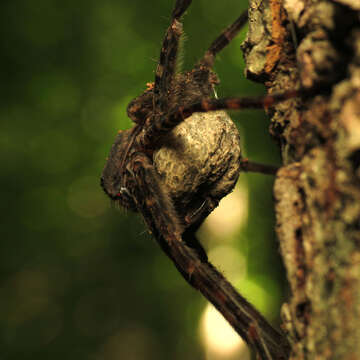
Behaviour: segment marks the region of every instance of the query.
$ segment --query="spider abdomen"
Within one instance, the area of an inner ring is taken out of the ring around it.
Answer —
[[[155,168],[159,175],[182,218],[195,212],[207,199],[216,204],[233,189],[239,176],[241,155],[240,140],[238,131],[228,114],[224,110],[205,113],[195,113],[180,124],[170,133],[165,137],[162,147],[154,152],[153,160]]]

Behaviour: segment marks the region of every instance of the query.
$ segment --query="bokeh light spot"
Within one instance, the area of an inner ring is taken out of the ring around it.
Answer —
[[[237,279],[246,277],[247,265],[246,259],[235,247],[227,245],[221,245],[213,248],[208,252],[208,256],[211,261],[215,264],[219,264],[221,269],[231,281]]]
[[[207,218],[204,224],[209,232],[213,236],[222,240],[229,238],[233,234],[247,221],[248,211],[248,192],[246,187],[242,183],[238,183],[233,192],[231,193],[221,200],[219,205]]]
[[[200,334],[206,349],[208,360],[219,360],[221,359],[226,360],[242,358],[243,359],[250,359],[246,344],[244,342],[240,337],[232,328],[222,316],[212,305],[208,304],[205,309],[200,322]]]

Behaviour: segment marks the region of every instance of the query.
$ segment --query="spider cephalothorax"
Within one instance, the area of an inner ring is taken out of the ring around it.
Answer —
[[[216,55],[230,42],[247,21],[246,11],[214,41],[193,70],[183,73],[176,73],[176,57],[182,30],[180,19],[192,0],[177,0],[172,15],[171,22],[164,39],[154,81],[143,94],[131,101],[128,107],[128,114],[135,124],[132,129],[118,132],[102,175],[101,184],[107,194],[126,208],[140,212],[152,234],[186,280],[203,294],[224,316],[245,341],[255,349],[262,359],[287,359],[289,351],[289,345],[283,335],[272,328],[257,310],[252,307],[208,260],[204,250],[196,239],[195,232],[205,218],[217,205],[221,198],[233,189],[241,169],[259,167],[241,159],[239,135],[235,126],[223,109],[262,108],[298,95],[296,91],[258,98],[235,98],[214,99],[214,86],[219,82],[212,69]],[[273,168],[261,167],[265,173],[273,172]]]

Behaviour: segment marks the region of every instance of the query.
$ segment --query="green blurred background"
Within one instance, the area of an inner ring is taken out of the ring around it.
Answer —
[[[139,216],[113,207],[100,188],[99,179],[107,154],[117,131],[132,126],[126,115],[126,104],[145,89],[145,84],[152,81],[162,41],[174,1],[114,0],[95,1],[41,0],[16,0],[0,2],[1,92],[0,152],[2,171],[1,181],[0,324],[0,359],[105,359],[227,359],[231,357],[213,353],[201,322],[206,304],[199,294],[188,286],[148,234]],[[213,260],[269,319],[276,323],[282,294],[283,276],[273,231],[274,221],[272,206],[272,177],[243,174],[233,204],[219,212],[220,223],[204,226],[200,235]],[[247,4],[238,0],[213,1],[194,0],[184,19],[186,37],[183,67],[189,70],[221,30],[237,17]],[[260,110],[232,114],[239,124],[245,153],[252,160],[269,163],[278,163],[277,149],[268,135],[268,121]],[[245,80],[243,76],[243,59],[239,46],[245,36],[246,28],[220,56],[215,66],[221,80],[218,96],[259,94],[263,87]]]

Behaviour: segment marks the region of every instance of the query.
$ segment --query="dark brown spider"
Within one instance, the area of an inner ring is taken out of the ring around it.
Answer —
[[[171,18],[171,22],[164,39],[154,81],[142,95],[129,102],[127,114],[135,123],[133,128],[118,133],[102,174],[101,183],[107,195],[124,207],[141,213],[151,233],[185,279],[198,290],[217,308],[240,335],[259,355],[261,359],[287,359],[291,350],[285,337],[271,326],[255,308],[247,302],[208,260],[204,250],[195,237],[195,232],[206,217],[233,188],[241,170],[259,170],[266,173],[274,172],[273,168],[249,163],[241,158],[239,136],[236,128],[226,113],[218,110],[249,108],[263,108],[298,95],[296,91],[258,98],[237,98],[213,99],[214,87],[219,81],[212,69],[215,57],[234,37],[247,21],[247,12],[242,13],[236,21],[222,32],[191,71],[183,73],[176,73],[176,60],[179,42],[182,32],[181,17],[190,4],[192,0],[177,0]]]

